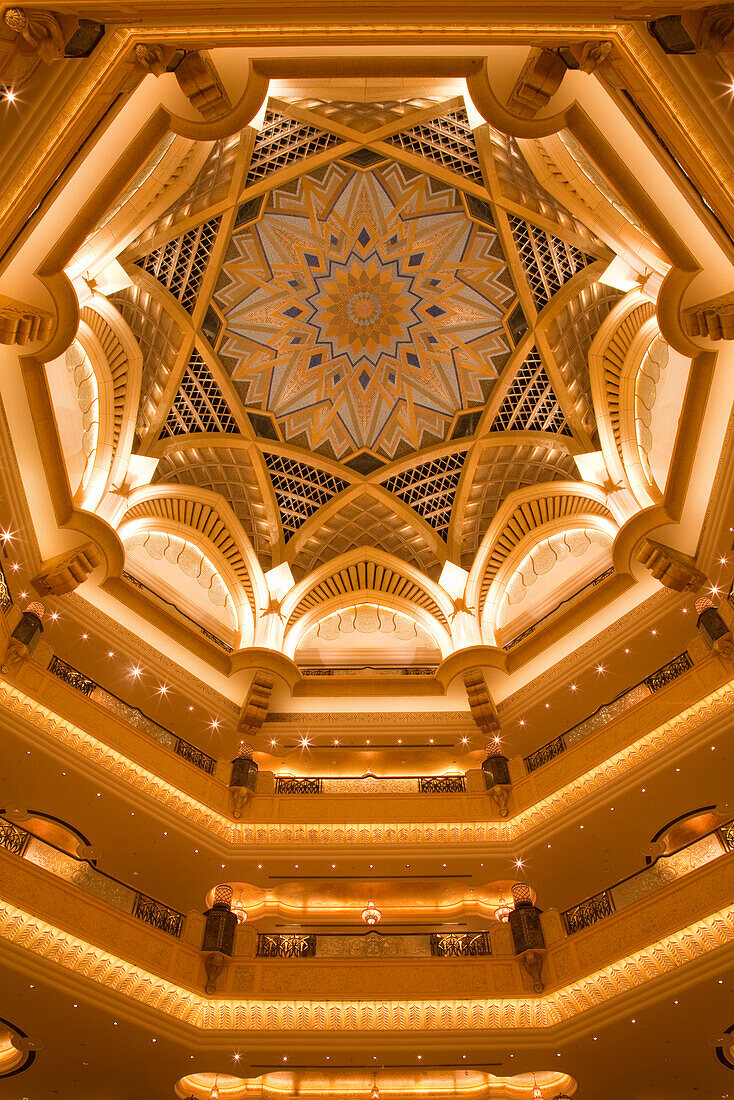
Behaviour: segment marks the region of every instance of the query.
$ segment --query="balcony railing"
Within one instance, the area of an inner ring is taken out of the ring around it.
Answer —
[[[609,917],[640,899],[728,852],[734,851],[734,821],[722,825],[674,852],[659,856],[655,862],[565,911],[562,916],[567,935],[573,935],[594,924]]]
[[[492,954],[490,937],[487,931],[475,933],[432,933],[430,937],[431,955],[437,957],[463,957],[488,956]]]
[[[170,749],[189,763],[212,776],[216,767],[216,760],[207,754],[146,715],[141,710],[126,703],[117,696],[103,688],[95,681],[61,659],[54,655],[49,666],[49,672],[77,691],[108,709],[136,728]]]
[[[150,897],[134,890],[119,880],[99,870],[87,860],[81,859],[39,837],[34,833],[0,817],[0,847],[73,884],[83,891],[175,938],[180,938],[185,918],[181,913]]]
[[[26,848],[30,839],[30,834],[12,823],[0,818],[0,847],[10,851],[19,856],[23,856]]]
[[[320,794],[322,787],[322,780],[319,778],[298,778],[276,777],[276,794],[292,794],[301,795]]]
[[[431,777],[419,778],[419,789],[420,793],[463,793],[466,789],[466,781],[464,776],[439,776]]]
[[[276,794],[393,794],[416,793],[464,793],[466,789],[466,780],[464,775],[456,775],[425,777],[415,776],[393,776],[381,777],[369,775],[358,777],[298,777],[280,776],[276,777]]]
[[[675,658],[643,680],[600,707],[580,723],[556,737],[525,758],[525,762],[528,772],[535,771],[635,705],[643,699],[665,687],[693,667],[691,659],[686,651]]]
[[[12,598],[5,574],[0,563],[0,610],[4,613],[9,610],[13,603]]]
[[[258,935],[256,953],[257,957],[272,958],[285,958],[289,959],[298,958],[313,957],[316,952],[316,935],[286,934],[258,934]]]

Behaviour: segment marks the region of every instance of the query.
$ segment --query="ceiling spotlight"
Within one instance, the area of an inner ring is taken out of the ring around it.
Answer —
[[[7,87],[3,87],[0,93],[3,99],[7,103],[14,103],[17,101],[17,97],[13,89],[6,86]]]

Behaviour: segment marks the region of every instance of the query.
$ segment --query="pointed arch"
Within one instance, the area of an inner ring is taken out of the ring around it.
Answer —
[[[188,532],[197,544],[207,548],[205,552],[223,563],[229,575],[233,576],[246,594],[254,622],[261,609],[267,607],[269,600],[267,587],[262,570],[251,544],[231,508],[216,493],[192,486],[158,484],[137,489],[130,494],[128,508],[118,526],[118,533],[132,520],[143,519],[165,522],[174,530]]]
[[[311,609],[336,597],[362,595],[399,598],[406,605],[422,607],[448,632],[453,605],[446,592],[436,583],[420,571],[390,554],[373,547],[363,546],[328,562],[295,585],[283,600],[281,611],[287,630]]]
[[[467,583],[467,604],[483,617],[488,591],[504,563],[521,543],[526,554],[534,542],[546,535],[548,526],[575,516],[601,516],[613,523],[615,532],[618,528],[606,503],[606,495],[601,488],[586,483],[558,482],[547,485],[540,494],[536,485],[511,493],[490,524],[480,546]],[[554,529],[562,530],[563,522]]]

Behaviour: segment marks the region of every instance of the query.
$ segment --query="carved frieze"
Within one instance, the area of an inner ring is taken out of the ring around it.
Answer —
[[[677,592],[697,592],[707,580],[706,575],[697,568],[693,558],[665,545],[645,538],[636,556],[638,561],[648,568],[654,578],[658,580],[667,588]]]

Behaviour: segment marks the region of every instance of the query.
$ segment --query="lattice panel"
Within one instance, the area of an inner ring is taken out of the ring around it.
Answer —
[[[463,511],[461,534],[461,564],[468,569],[490,524],[503,502],[513,492],[532,485],[563,480],[578,480],[579,476],[573,457],[564,451],[547,446],[524,445],[485,448],[474,472],[472,485]]]
[[[238,133],[215,143],[200,173],[184,194],[138,238],[132,247],[137,251],[142,251],[146,242],[151,240],[167,229],[171,229],[200,212],[226,199],[228,195],[236,160],[237,151],[243,136]]]
[[[493,580],[503,563],[521,541],[531,532],[554,520],[582,514],[602,516],[611,519],[609,511],[600,503],[576,493],[567,493],[541,497],[519,505],[512,514],[494,545],[482,579],[480,602],[480,607],[483,606],[486,595]]]
[[[447,536],[455,494],[461,475],[466,456],[466,452],[457,452],[438,459],[418,465],[391,478],[384,482],[385,489],[396,494],[430,524],[445,541]]]
[[[89,307],[84,307],[81,311],[81,318],[89,327],[97,338],[103,350],[111,375],[113,398],[113,448],[118,445],[127,390],[128,357],[115,332],[104,317]]]
[[[125,515],[125,521],[146,517],[165,520],[172,524],[180,525],[198,532],[208,540],[224,558],[247,592],[248,598],[254,611],[254,597],[250,575],[246,563],[231,531],[226,522],[215,508],[201,502],[180,497],[161,497],[147,500],[133,506]]]
[[[492,423],[490,431],[531,430],[552,432],[563,435],[572,435],[536,348],[532,348],[516,375]]]
[[[511,215],[509,221],[525,274],[539,312],[564,284],[580,271],[596,260],[595,256],[588,254],[526,221]]]
[[[591,247],[600,243],[582,222],[566,211],[556,199],[539,183],[522,154],[515,138],[506,135],[490,126],[489,131],[493,157],[501,190],[506,198],[534,212],[554,221],[559,225],[571,231],[582,240],[586,240]]]
[[[239,428],[220,389],[198,351],[194,349],[159,438],[163,438],[194,433],[215,433],[238,434]]]
[[[289,621],[289,625],[296,621],[313,608],[335,597],[361,591],[369,591],[388,594],[394,597],[402,598],[426,610],[443,624],[447,626],[445,617],[431,596],[420,586],[397,570],[365,558],[332,574],[308,593],[298,604]]]
[[[379,102],[361,102],[312,99],[292,97],[281,100],[302,110],[308,110],[323,117],[346,126],[361,133],[365,133],[385,125],[396,122],[417,111],[440,105],[447,97],[398,99]]]
[[[484,180],[472,130],[465,110],[459,109],[444,116],[418,125],[386,139],[389,144],[424,158],[483,186]]]
[[[153,276],[176,297],[190,314],[196,302],[202,278],[215,241],[220,219],[216,217],[188,231],[180,237],[158,248],[134,262]]]
[[[132,331],[141,349],[143,362],[137,429],[140,434],[149,427],[156,414],[177,355],[183,341],[183,331],[169,313],[159,299],[144,288],[136,285],[110,297],[110,301],[118,310]]]
[[[317,533],[307,540],[292,563],[293,575],[300,578],[334,557],[363,546],[377,547],[414,566],[435,579],[440,572],[441,564],[422,533],[413,529],[386,504],[365,490],[359,496],[345,504],[340,510],[320,527]]]
[[[256,139],[245,185],[247,187],[290,165],[329,149],[342,143],[342,139],[334,135],[323,132],[317,128],[300,122],[274,111],[267,111],[265,118],[265,122]]]
[[[270,473],[286,539],[292,536],[308,518],[337,494],[348,488],[349,482],[324,471],[276,454],[264,453],[263,457]]]
[[[548,329],[548,338],[555,361],[558,366],[577,413],[587,432],[593,438],[596,431],[596,424],[588,365],[588,353],[596,333],[612,309],[623,296],[623,292],[600,283],[595,283],[586,287],[563,308]]]
[[[271,529],[266,508],[253,464],[244,448],[217,447],[189,448],[166,455],[159,461],[154,481],[192,486],[218,493],[231,507],[260,558],[268,566],[270,559],[272,542],[277,540],[278,532]]]

